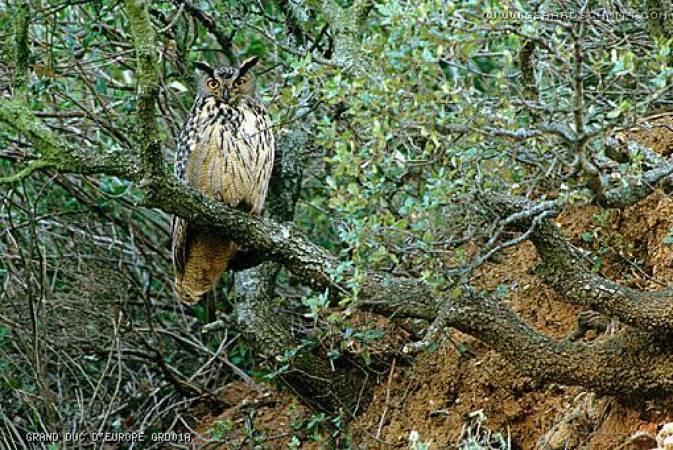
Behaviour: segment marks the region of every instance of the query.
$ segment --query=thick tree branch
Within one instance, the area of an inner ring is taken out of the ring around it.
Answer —
[[[601,393],[611,394],[620,393],[626,395],[641,394],[647,397],[663,391],[671,392],[673,388],[673,364],[670,351],[663,348],[663,341],[658,344],[653,336],[639,331],[628,331],[595,344],[559,342],[536,331],[522,322],[513,312],[498,301],[478,295],[473,289],[464,286],[448,319],[449,324],[464,332],[477,337],[489,345],[514,364],[524,373],[538,380],[573,385],[578,384]]]
[[[156,196],[147,204],[159,208],[167,213],[179,215],[195,225],[214,227],[218,229],[226,236],[243,246],[260,253],[268,259],[284,265],[308,285],[321,289],[330,288],[338,291],[343,289],[331,278],[338,265],[337,260],[323,249],[310,242],[300,231],[290,224],[279,224],[265,218],[253,217],[241,211],[205,197],[197,191],[172,178],[167,178],[163,185],[156,187]]]
[[[323,3],[323,13],[332,31],[336,35],[333,56],[333,63],[344,69],[359,68],[360,58],[359,46],[357,41],[363,25],[373,5],[372,0],[356,0],[349,8],[342,8],[335,0],[328,0]]]
[[[237,327],[259,353],[265,357],[276,371],[279,366],[278,376],[309,404],[331,411],[343,410],[354,414],[360,400],[360,393],[367,394],[363,386],[366,382],[365,374],[353,366],[334,367],[326,356],[309,347],[303,346],[293,332],[292,325],[295,320],[290,313],[279,311],[273,305],[271,293],[276,274],[278,270],[277,264],[267,262],[254,269],[237,274],[237,291],[240,295],[237,299],[233,314]]]
[[[569,243],[556,223],[550,219],[543,219],[531,235],[531,240],[535,246],[542,261],[538,268],[538,274],[551,286],[567,299],[570,303],[590,308],[610,316],[619,318],[623,322],[647,331],[673,333],[673,291],[668,289],[658,292],[641,292],[618,284],[591,271],[581,254]],[[525,199],[494,194],[486,200],[492,208],[503,214],[511,214],[517,211],[525,211],[535,207],[535,204]],[[531,225],[530,218],[526,217],[514,224],[521,229]]]
[[[663,162],[658,166],[651,169],[644,173],[637,179],[629,183],[625,186],[608,190],[599,202],[600,206],[611,208],[617,208],[621,209],[634,204],[641,200],[651,193],[658,185],[663,185],[666,181],[670,184],[673,171],[673,160],[670,159]]]
[[[11,129],[23,135],[33,146],[40,156],[40,160],[61,172],[66,173],[90,174],[101,173],[131,179],[138,179],[141,173],[139,165],[132,155],[127,152],[120,151],[110,152],[92,152],[70,146],[64,142],[40,121],[30,110],[25,100],[19,98],[11,99],[0,97],[0,122],[6,124],[7,129]]]
[[[583,386],[601,393],[611,394],[654,396],[663,392],[673,392],[673,361],[670,349],[666,350],[664,343],[652,335],[634,330],[629,330],[594,344],[576,343],[555,340],[538,332],[521,321],[516,314],[498,300],[478,294],[471,286],[465,284],[453,287],[450,295],[436,298],[419,282],[406,281],[401,284],[361,302],[361,306],[380,313],[433,320],[444,307],[448,312],[446,317],[447,325],[476,337],[491,347],[512,363],[524,374],[540,381]],[[390,296],[400,287],[401,296]]]
[[[535,78],[535,66],[534,55],[536,47],[536,40],[530,39],[524,42],[519,52],[519,65],[522,78],[524,95],[527,100],[536,101],[538,98],[539,94]],[[538,9],[536,6],[535,8],[536,12]]]

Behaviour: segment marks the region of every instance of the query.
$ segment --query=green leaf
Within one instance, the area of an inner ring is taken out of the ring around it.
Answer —
[[[586,242],[592,242],[594,239],[594,234],[590,232],[583,232],[581,235],[581,239]]]
[[[96,81],[95,86],[95,88],[97,92],[105,94],[107,91],[107,84],[104,78],[99,77]]]

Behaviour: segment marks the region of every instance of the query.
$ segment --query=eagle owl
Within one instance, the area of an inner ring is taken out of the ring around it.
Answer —
[[[255,95],[255,83],[251,69],[257,62],[257,58],[251,58],[244,61],[239,68],[223,67],[214,69],[203,63],[196,63],[197,68],[204,72],[194,104],[179,137],[175,163],[175,175],[185,183],[197,189],[207,196],[255,215],[262,211],[273,166],[275,146],[269,114]],[[176,292],[181,300],[190,304],[196,303],[206,293],[212,289],[236,252],[238,246],[214,230],[197,227],[176,216],[173,220],[173,256]]]

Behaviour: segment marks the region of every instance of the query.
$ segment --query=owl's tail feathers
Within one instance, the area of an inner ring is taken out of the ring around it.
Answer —
[[[204,231],[198,231],[193,229],[186,230],[182,247],[179,242],[174,242],[175,284],[176,291],[181,301],[191,305],[197,303],[201,297],[213,288],[237,251],[236,244],[215,234]],[[181,255],[177,255],[175,250],[181,250]],[[182,256],[180,261],[178,256]]]

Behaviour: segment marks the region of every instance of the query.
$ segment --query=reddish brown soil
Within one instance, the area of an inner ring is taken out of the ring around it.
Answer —
[[[627,134],[633,139],[635,139],[643,145],[663,155],[669,156],[673,151],[673,113],[664,113],[649,117],[648,119],[641,122],[638,127],[628,130],[623,134]]]
[[[287,448],[292,436],[296,435],[302,444],[312,441],[311,437],[299,430],[303,421],[310,418],[311,412],[294,396],[285,392],[280,392],[265,384],[251,385],[238,381],[229,384],[221,393],[222,400],[234,405],[215,416],[209,415],[202,418],[196,430],[200,438],[194,443],[193,448],[206,448],[223,450],[257,448],[256,445],[262,445],[263,449]],[[304,445],[300,448],[310,448]],[[317,438],[323,438],[318,434]]]
[[[476,356],[472,359],[462,358],[452,346],[443,346],[438,352],[422,354],[411,368],[391,386],[383,385],[378,388],[374,402],[355,424],[354,429],[367,430],[382,440],[393,443],[406,442],[410,431],[416,430],[423,441],[431,440],[440,446],[458,443],[462,428],[470,413],[482,409],[487,417],[489,428],[511,433],[512,439],[525,449],[534,448],[536,441],[572,403],[579,390],[560,386],[537,387],[533,381],[518,374],[511,364],[505,361],[496,353],[473,338],[456,334],[454,338],[465,341]],[[571,330],[575,322],[576,309],[559,302],[557,295],[550,289],[541,284],[531,272],[537,257],[533,246],[527,243],[509,251],[500,263],[487,263],[472,282],[479,288],[492,290],[501,285],[508,286],[509,290],[506,300],[520,316],[540,330],[560,338]],[[367,433],[361,433],[361,441],[367,443],[367,448],[387,448],[369,437]],[[385,410],[384,424],[379,434],[379,425]],[[390,401],[384,402],[390,388]]]

